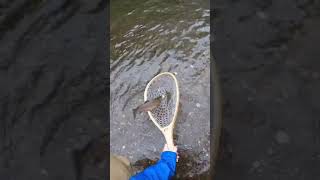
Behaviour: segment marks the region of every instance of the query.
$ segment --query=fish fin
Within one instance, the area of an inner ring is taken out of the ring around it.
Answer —
[[[137,108],[133,109],[133,116],[135,120],[137,112],[141,106],[145,104],[149,102],[149,100],[145,101],[142,105],[139,105]]]
[[[136,115],[137,111],[138,108],[134,108],[136,109],[133,109],[133,118],[136,119]]]
[[[167,106],[171,98],[171,96],[170,92],[166,91],[166,94]]]
[[[141,109],[143,110],[139,110],[139,112],[147,112],[152,110],[154,109],[148,110],[147,110]]]

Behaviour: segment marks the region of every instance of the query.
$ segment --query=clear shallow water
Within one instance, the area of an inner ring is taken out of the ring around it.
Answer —
[[[157,74],[164,71],[175,72],[180,85],[182,112],[178,117],[175,132],[176,141],[182,158],[178,164],[177,177],[187,177],[206,172],[209,168],[210,150],[210,82],[210,50],[209,1],[185,1],[181,2],[175,1],[145,0],[136,1],[121,0],[111,2],[111,74],[110,78],[111,104],[110,138],[111,142],[111,151],[116,154],[125,155],[133,164],[139,160],[146,159],[157,160],[165,142],[165,139],[146,114],[140,114],[133,120],[132,109],[136,107],[143,102],[143,92],[147,83]]]

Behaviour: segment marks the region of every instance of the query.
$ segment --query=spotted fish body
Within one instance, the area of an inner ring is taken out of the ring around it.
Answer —
[[[134,109],[133,110],[134,119],[136,117],[136,113],[139,112],[145,112],[150,111],[156,108],[160,105],[162,97],[160,96],[154,99],[149,101],[148,99],[144,104],[143,104]]]
[[[166,127],[167,126],[172,122],[175,109],[176,97],[177,96],[176,92],[175,83],[171,77],[171,76],[166,75],[162,75],[161,77],[155,79],[150,85],[147,92],[146,97],[147,100],[152,99],[156,97],[162,96],[163,97],[163,101],[161,101],[160,106],[150,111],[154,119],[157,123],[159,125],[162,127]]]

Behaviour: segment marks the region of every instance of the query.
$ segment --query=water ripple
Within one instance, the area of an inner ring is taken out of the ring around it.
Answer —
[[[177,78],[181,85],[180,90],[182,95],[193,101],[182,101],[182,115],[185,119],[179,119],[176,130],[178,138],[177,143],[192,149],[191,154],[197,154],[196,158],[189,160],[196,164],[193,169],[189,169],[189,173],[194,174],[207,170],[209,166],[210,150],[208,142],[210,111],[209,91],[210,57],[210,48],[209,2],[202,0],[198,2],[185,2],[177,3],[173,0],[171,4],[159,0],[151,0],[143,2],[132,2],[131,6],[127,5],[127,10],[122,6],[123,13],[111,14],[111,55],[112,59],[111,68],[111,95],[112,99],[111,108],[111,151],[128,157],[134,162],[144,157],[152,159],[157,157],[162,148],[164,141],[162,136],[146,115],[138,115],[134,121],[131,110],[143,101],[143,92],[146,85],[154,76],[163,71],[177,72]],[[112,13],[121,5],[114,4]],[[200,108],[195,104],[201,104]]]

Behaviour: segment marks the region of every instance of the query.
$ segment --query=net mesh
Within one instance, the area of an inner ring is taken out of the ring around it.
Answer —
[[[165,127],[169,125],[173,119],[176,103],[176,87],[174,79],[170,75],[164,74],[154,79],[147,90],[147,100],[150,100],[158,97],[164,95],[159,106],[151,111],[151,113],[153,117],[160,127]],[[167,96],[167,91],[171,95]]]

